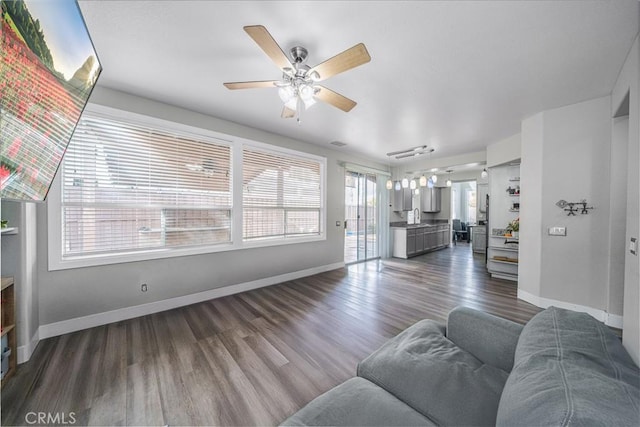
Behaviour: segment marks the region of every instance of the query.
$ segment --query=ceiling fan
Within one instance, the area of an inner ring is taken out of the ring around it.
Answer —
[[[304,64],[309,52],[303,47],[297,46],[290,49],[291,61],[263,25],[244,26],[246,32],[283,72],[282,80],[238,82],[223,83],[225,87],[232,90],[241,89],[276,87],[284,106],[281,118],[292,118],[298,115],[298,123],[301,110],[312,106],[318,100],[325,102],[348,113],[355,106],[356,102],[317,83],[335,75],[369,62],[371,58],[364,44],[360,43],[313,67]]]

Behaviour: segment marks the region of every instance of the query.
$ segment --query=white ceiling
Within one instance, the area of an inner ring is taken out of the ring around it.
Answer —
[[[385,152],[426,144],[435,148],[433,159],[481,150],[487,145],[519,132],[522,119],[541,111],[609,94],[639,28],[640,9],[638,0],[583,1],[239,1],[80,1],[80,6],[104,69],[98,84],[323,146],[335,140],[349,144],[340,150],[355,152],[386,162]],[[349,114],[320,102],[303,114],[302,123],[280,118],[282,106],[275,88],[229,91],[222,82],[280,79],[280,71],[243,30],[243,25],[264,25],[286,53],[295,44],[308,48],[311,67],[360,42],[366,43],[372,62],[326,80],[323,84],[359,103]]]

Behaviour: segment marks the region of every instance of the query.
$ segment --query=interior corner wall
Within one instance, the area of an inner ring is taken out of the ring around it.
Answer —
[[[543,114],[539,113],[522,121],[521,130],[521,152],[522,160],[520,166],[520,184],[521,188],[520,203],[520,226],[518,278],[518,287],[519,297],[522,291],[534,296],[540,296],[542,262],[541,258],[543,229],[542,220],[543,169],[543,133],[544,119]]]
[[[625,263],[625,253],[627,249],[626,240],[627,194],[627,186],[628,166],[629,116],[612,119],[611,157],[610,168],[610,201],[609,246],[610,254],[609,258],[608,279],[609,284],[607,306],[606,312],[619,316],[623,315]]]
[[[91,96],[91,102],[102,105],[270,144],[281,146],[322,156],[327,158],[326,184],[327,204],[326,240],[322,241],[219,252],[214,253],[55,271],[48,271],[46,205],[39,206],[37,214],[38,236],[37,260],[39,285],[39,319],[40,327],[74,319],[187,296],[231,286],[327,266],[338,265],[344,262],[344,232],[341,226],[344,216],[344,168],[340,162],[347,161],[378,169],[386,169],[383,165],[361,158],[190,111],[116,91],[98,87]],[[148,283],[149,292],[140,291],[140,283]]]
[[[539,298],[605,312],[607,308],[608,292],[609,228],[610,214],[609,181],[611,130],[610,97],[607,96],[543,112],[523,122],[521,178],[521,241],[519,290],[532,293]],[[568,216],[564,210],[556,206],[557,201],[579,202],[584,199],[595,208],[585,215]],[[567,236],[549,236],[547,230],[552,226],[566,227]]]
[[[628,143],[626,227],[625,246],[624,293],[623,312],[623,344],[635,362],[640,365],[640,256],[631,254],[627,248],[631,238],[640,239],[640,175],[638,165],[640,165],[640,37],[636,37],[635,41],[623,66],[612,92],[611,106],[612,116],[617,110],[624,98],[629,94]]]

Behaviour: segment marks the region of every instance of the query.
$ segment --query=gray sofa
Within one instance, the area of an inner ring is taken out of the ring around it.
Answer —
[[[621,344],[620,340],[610,329],[587,314],[552,307],[537,314],[525,326],[468,308],[458,307],[449,314],[446,327],[430,320],[423,320],[408,328],[357,365],[357,375],[315,399],[285,421],[282,425],[385,426],[445,425],[456,426],[495,425],[506,426],[587,425],[616,426],[640,426],[640,372]]]

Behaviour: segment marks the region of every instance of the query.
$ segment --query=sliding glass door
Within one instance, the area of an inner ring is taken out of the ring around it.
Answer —
[[[377,180],[376,175],[351,171],[346,171],[345,176],[345,263],[359,262],[378,257],[378,235],[377,212],[378,207],[377,192]]]

